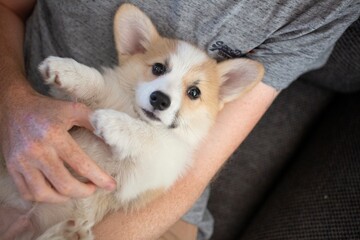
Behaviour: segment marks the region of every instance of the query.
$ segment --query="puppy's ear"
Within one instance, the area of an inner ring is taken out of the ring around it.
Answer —
[[[241,58],[239,59],[228,60],[218,64],[218,71],[220,74],[221,83],[220,90],[220,100],[223,104],[233,100],[240,96],[244,92],[249,90],[253,87],[263,78],[264,72],[264,68],[262,64],[256,61],[248,59]]]
[[[159,35],[155,27],[152,23],[150,19],[139,9],[133,5],[129,4],[123,4],[117,11],[114,20],[114,28],[115,42],[119,57],[120,61],[124,60],[129,56],[139,53],[144,53],[149,47],[159,36]]]

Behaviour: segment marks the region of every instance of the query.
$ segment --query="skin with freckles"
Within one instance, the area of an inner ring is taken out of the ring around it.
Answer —
[[[91,128],[87,120],[90,110],[80,104],[57,101],[50,101],[45,97],[37,96],[32,98],[27,98],[31,101],[36,101],[36,104],[29,104],[36,109],[30,109],[27,107],[22,111],[17,111],[15,116],[12,115],[2,120],[10,127],[1,131],[2,136],[6,136],[7,141],[2,143],[3,154],[7,162],[8,171],[14,176],[14,180],[25,199],[39,201],[54,202],[67,200],[68,196],[75,197],[84,197],[93,193],[96,189],[95,185],[111,188],[111,184],[106,183],[107,177],[105,174],[95,174],[102,171],[92,162],[87,157],[70,136],[68,130],[75,125]],[[92,180],[92,182],[86,183],[82,183],[73,178],[63,164],[66,163],[74,169],[78,174]],[[49,109],[50,105],[60,110],[61,115]]]

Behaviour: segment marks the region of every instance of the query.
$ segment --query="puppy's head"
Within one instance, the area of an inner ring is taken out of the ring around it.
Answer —
[[[123,4],[116,14],[114,24],[115,41],[121,67],[127,76],[131,76],[134,90],[134,96],[135,108],[141,118],[147,121],[151,124],[164,126],[186,134],[203,135],[214,120],[218,111],[222,108],[223,104],[237,98],[240,94],[254,86],[263,77],[263,69],[262,65],[254,61],[246,59],[237,59],[225,61],[218,64],[205,53],[192,45],[183,41],[165,38],[160,36],[151,21],[144,13],[134,6],[129,4]]]

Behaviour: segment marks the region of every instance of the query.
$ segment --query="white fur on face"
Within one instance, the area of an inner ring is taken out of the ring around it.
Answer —
[[[186,96],[184,86],[184,78],[192,68],[201,64],[208,60],[208,58],[206,54],[186,42],[179,41],[175,52],[169,54],[168,59],[166,59],[167,65],[167,72],[161,76],[152,81],[140,81],[136,90],[136,100],[138,108],[137,110],[143,119],[146,119],[155,124],[163,124],[169,127],[176,125],[177,114],[180,112],[182,102],[184,97]],[[154,110],[153,106],[150,103],[150,95],[156,91],[160,91],[169,96],[171,102],[170,107],[162,111],[158,110]],[[153,113],[160,121],[151,120],[143,113],[142,109]],[[163,63],[165,63],[165,59]]]

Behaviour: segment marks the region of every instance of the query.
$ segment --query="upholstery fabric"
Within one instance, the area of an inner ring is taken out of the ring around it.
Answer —
[[[337,97],[308,136],[305,141],[305,145],[295,154],[295,159],[277,185],[241,238],[241,240],[272,239],[360,239],[360,230],[359,225],[360,217],[360,105],[360,91],[355,95]]]

